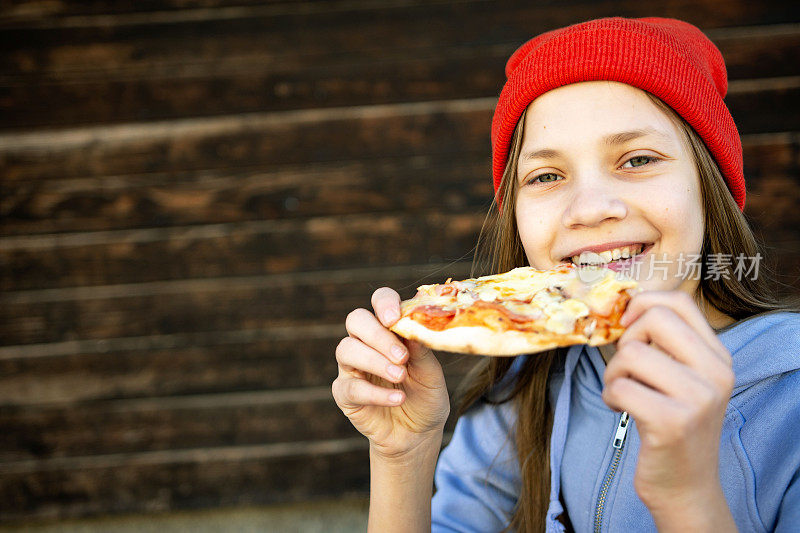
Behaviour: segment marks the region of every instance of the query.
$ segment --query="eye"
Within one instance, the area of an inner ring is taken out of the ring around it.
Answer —
[[[525,184],[533,184],[537,182],[542,183],[548,183],[556,181],[560,176],[554,173],[544,173],[532,177],[532,178],[526,180]]]
[[[652,156],[640,155],[631,158],[622,165],[622,168],[634,168],[639,167],[652,163],[660,161],[660,159]]]

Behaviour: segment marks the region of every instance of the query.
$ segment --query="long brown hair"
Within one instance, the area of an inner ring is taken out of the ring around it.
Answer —
[[[515,441],[522,482],[521,491],[508,528],[527,533],[544,531],[550,487],[549,443],[552,427],[553,407],[548,400],[547,387],[554,361],[563,358],[566,349],[561,348],[526,358],[505,397],[493,398],[490,394],[511,369],[514,358],[481,357],[464,378],[456,391],[455,398],[457,417],[481,403],[497,405],[513,400],[517,415]],[[673,120],[690,148],[699,171],[705,219],[705,235],[702,250],[701,279],[697,295],[699,301],[705,300],[719,310],[737,320],[768,311],[796,308],[796,303],[780,300],[777,296],[775,274],[762,264],[756,279],[736,276],[705,279],[706,258],[709,254],[724,253],[736,258],[740,252],[746,257],[764,256],[762,243],[758,242],[745,217],[736,204],[718,167],[699,136],[677,113],[655,96],[647,93],[653,102]],[[509,155],[498,193],[502,201],[502,209],[493,201],[479,236],[472,268],[472,276],[500,273],[521,266],[528,266],[516,225],[515,203],[518,187],[516,170],[524,132],[525,112],[514,130]]]

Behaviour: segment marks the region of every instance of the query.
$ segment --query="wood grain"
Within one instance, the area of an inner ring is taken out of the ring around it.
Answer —
[[[410,103],[380,106],[291,111],[162,122],[79,128],[59,131],[0,134],[0,165],[5,169],[7,181],[79,178],[155,172],[170,173],[190,170],[274,168],[278,165],[353,160],[367,160],[379,157],[404,157],[434,154],[453,156],[465,152],[489,151],[489,124],[495,98],[436,102]]]
[[[28,73],[0,75],[0,108],[6,127],[20,128],[164,119],[281,110],[495,96],[504,84],[504,64],[522,40],[475,45],[466,35],[461,42],[397,48],[381,47],[380,53],[334,48],[315,53],[303,49],[302,42],[273,50],[251,50],[253,40],[247,50],[222,52],[218,58],[151,58],[143,50],[114,68],[106,62],[92,62],[93,54],[73,51],[77,60],[86,61],[66,68],[53,65]],[[797,75],[800,58],[800,25],[790,24],[755,28],[748,27],[711,30],[708,36],[716,41],[725,58],[730,80]],[[166,49],[173,54],[192,44],[180,39]],[[326,31],[345,31],[336,26]],[[51,56],[60,57],[56,50]]]
[[[56,519],[111,513],[144,512],[297,501],[340,495],[364,494],[368,487],[369,467],[366,439],[360,437],[346,440],[186,450],[95,457],[85,456],[60,460],[20,462],[0,465],[0,522],[29,521],[31,517]]]
[[[484,216],[479,213],[444,213],[429,211],[415,214],[403,212],[379,215],[355,215],[297,220],[253,222],[240,224],[133,230],[87,234],[83,233],[32,237],[7,238],[0,252],[0,288],[7,290],[39,289],[96,285],[123,284],[182,279],[254,276],[329,268],[340,268],[423,263],[471,256]]]
[[[388,157],[369,161],[359,160],[288,166],[276,168],[142,174],[67,180],[29,180],[10,183],[4,188],[6,194],[0,198],[0,209],[4,222],[0,227],[0,235],[25,235],[242,222],[258,220],[296,219],[308,217],[438,209],[457,210],[485,208],[491,199],[490,156],[484,152],[474,154],[465,152],[455,156],[416,156],[400,158]]]
[[[0,421],[10,437],[0,442],[0,464],[30,460],[130,453],[145,453],[154,451],[256,445],[355,438],[361,436],[332,399],[331,385],[323,387],[274,391],[255,391],[179,397],[85,402],[75,404],[10,406],[0,407]],[[464,373],[450,373],[446,376],[449,388],[453,391]],[[445,431],[453,431],[456,417],[451,416],[445,427]]]
[[[103,400],[194,395],[252,391],[266,391],[329,386],[338,374],[335,351],[340,340],[347,335],[342,321],[332,324],[296,325],[258,330],[209,332],[191,334],[153,335],[131,338],[94,339],[35,345],[6,346],[0,349],[0,406],[58,405]],[[443,352],[437,352],[446,377],[464,374],[473,361],[471,357]]]
[[[95,339],[250,329],[260,329],[274,326],[303,325],[338,322],[343,323],[348,312],[358,307],[368,307],[373,290],[385,285],[394,287],[404,299],[411,297],[419,284],[443,281],[447,277],[465,277],[469,269],[469,263],[454,263],[443,268],[420,268],[413,265],[287,274],[236,279],[221,278],[210,280],[179,282],[146,286],[142,284],[112,288],[110,292],[89,292],[82,296],[47,293],[37,295],[4,295],[0,313],[2,336],[7,345],[56,342],[66,340]]]
[[[85,1],[31,3],[23,0],[8,0],[0,13],[0,23],[27,27],[50,27],[62,25],[96,24],[101,20],[110,25],[121,25],[139,20],[184,20],[242,18],[284,13],[313,14],[319,12],[387,11],[439,4],[450,5],[453,1],[431,0],[373,0],[367,3],[344,0],[291,1],[283,0],[143,0],[133,3],[117,0],[107,2]],[[735,21],[746,22],[748,15],[753,24],[768,23],[778,17],[787,18],[795,13],[791,6],[775,1],[767,1],[762,4],[773,9],[772,13],[757,9],[741,1],[705,0],[701,2],[672,2],[668,5],[654,4],[651,8],[658,16],[693,17],[712,26],[719,20],[719,25],[732,25]],[[568,10],[610,9],[615,2],[572,1],[561,9]],[[517,1],[505,2],[503,7],[526,6],[525,2]],[[617,2],[621,9],[637,8],[636,4]],[[549,6],[536,6],[546,14]],[[759,17],[768,17],[762,21]]]
[[[277,11],[297,9],[308,11],[323,9],[335,9],[338,5],[350,3],[339,0],[306,1],[278,0],[140,0],[136,2],[129,2],[117,0],[105,1],[84,0],[65,2],[32,2],[25,0],[6,0],[0,11],[0,22],[7,24],[40,26],[44,25],[78,23],[88,17],[102,17],[113,19],[116,24],[123,24],[128,17],[139,15],[154,17],[158,15],[180,17],[188,19],[202,17],[220,19],[226,14],[239,13],[244,9],[250,12],[255,9]],[[380,2],[374,2],[376,7],[380,7]]]

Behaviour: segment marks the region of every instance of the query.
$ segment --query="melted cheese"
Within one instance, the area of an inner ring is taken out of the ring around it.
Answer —
[[[491,302],[497,300],[501,295],[501,291],[496,288],[490,286],[485,288],[480,289],[477,293],[479,299],[487,302]]]
[[[585,303],[575,299],[567,299],[562,304],[562,308],[574,316],[578,318],[584,317],[589,315],[590,309]]]
[[[503,302],[503,306],[505,307],[515,314],[529,317],[532,319],[537,319],[544,316],[544,312],[542,308],[538,306],[529,304],[523,304],[511,301]]]
[[[636,288],[639,283],[609,270],[600,282],[592,284],[588,293],[582,298],[589,306],[593,311],[600,315],[606,316],[610,313],[617,298],[618,292],[622,289]]]

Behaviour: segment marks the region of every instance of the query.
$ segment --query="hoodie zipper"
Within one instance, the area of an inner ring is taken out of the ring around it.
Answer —
[[[595,511],[594,528],[594,533],[600,533],[603,514],[605,506],[607,493],[619,465],[625,441],[629,420],[629,416],[627,412],[623,412],[620,416],[612,442],[612,446],[615,450],[612,460],[599,493]]]

